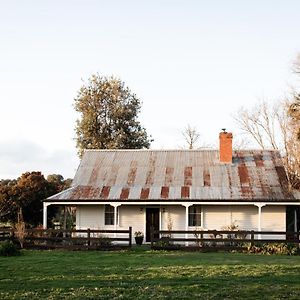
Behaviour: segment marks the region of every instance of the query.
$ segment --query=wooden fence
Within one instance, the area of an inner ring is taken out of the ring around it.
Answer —
[[[132,226],[127,230],[95,230],[91,229],[81,230],[65,230],[43,229],[26,229],[24,237],[24,248],[29,249],[53,249],[58,248],[74,250],[118,249],[127,248],[131,248],[132,244]],[[7,240],[14,241],[17,245],[19,241],[17,232],[13,229],[5,228],[0,228],[0,241]]]
[[[200,230],[189,231],[181,230],[174,231],[160,230],[155,230],[151,228],[151,249],[176,248],[193,248],[214,249],[218,248],[223,249],[240,249],[244,247],[247,242],[253,245],[256,243],[283,243],[300,244],[300,232],[267,231],[245,231],[241,230],[237,231]]]

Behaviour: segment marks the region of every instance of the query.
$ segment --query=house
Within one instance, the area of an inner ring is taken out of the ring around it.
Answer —
[[[287,207],[297,208],[300,204],[300,193],[290,189],[286,175],[279,152],[274,150],[232,151],[232,134],[224,131],[219,134],[220,144],[219,150],[86,150],[77,171],[71,188],[48,198],[44,202],[44,227],[47,228],[47,206],[52,205],[67,205],[76,206],[76,229],[127,229],[131,225],[134,231],[143,231],[146,235],[146,241],[150,241],[150,230],[151,226],[157,229],[187,230],[200,227],[204,229],[219,230],[225,226],[234,223],[244,230],[271,231],[286,231],[286,215]],[[294,222],[297,227],[297,209],[295,209]]]

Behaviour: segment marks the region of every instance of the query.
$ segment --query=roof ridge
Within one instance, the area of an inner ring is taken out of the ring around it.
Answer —
[[[219,152],[219,149],[84,149],[84,152]],[[277,149],[241,149],[243,150],[237,149],[233,149],[234,152],[279,152],[279,150]]]

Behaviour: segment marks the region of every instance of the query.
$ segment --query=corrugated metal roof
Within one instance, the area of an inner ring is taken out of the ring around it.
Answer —
[[[234,151],[232,164],[219,163],[219,151],[215,150],[87,150],[84,155],[73,181],[72,188],[48,198],[48,200],[120,200],[125,202],[129,200],[157,200],[161,201],[180,200],[206,200],[269,201],[299,200],[298,194],[289,190],[286,175],[279,152],[270,150]]]

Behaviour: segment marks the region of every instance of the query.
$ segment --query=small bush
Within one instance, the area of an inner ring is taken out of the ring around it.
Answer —
[[[245,245],[246,247],[246,252],[251,253],[265,254],[269,255],[273,254],[294,255],[300,254],[299,253],[299,248],[298,246],[294,244],[278,243],[256,243],[252,246],[249,242]]]
[[[10,241],[5,241],[0,244],[0,256],[15,256],[20,255],[20,251],[16,248],[15,244],[14,244]]]
[[[112,242],[110,238],[104,236],[100,236],[96,242],[96,245],[100,248],[108,248],[112,246]]]

